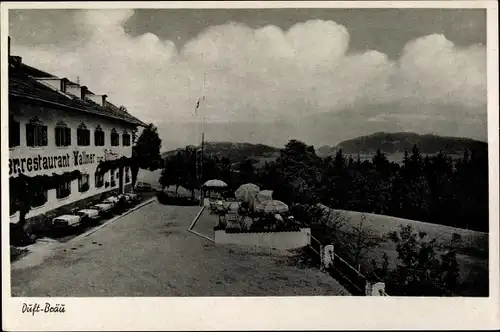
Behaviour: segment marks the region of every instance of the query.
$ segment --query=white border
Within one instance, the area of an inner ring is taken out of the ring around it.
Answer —
[[[449,298],[325,297],[251,298],[247,297],[175,298],[50,298],[50,303],[65,303],[66,314],[38,314],[34,316],[21,314],[21,304],[27,298],[10,298],[10,262],[8,242],[9,216],[2,214],[2,299],[3,329],[8,330],[54,331],[59,330],[215,330],[286,329],[293,330],[314,329],[492,329],[500,327],[499,292],[499,211],[499,165],[498,50],[498,6],[496,1],[401,1],[285,2],[100,2],[70,3],[48,2],[44,3],[24,2],[1,3],[1,69],[1,92],[2,110],[7,108],[8,97],[7,58],[8,9],[21,8],[237,8],[344,8],[487,8],[488,25],[487,44],[488,68],[488,124],[490,199],[490,298]],[[7,112],[2,112],[1,117],[1,157],[2,165],[7,163],[9,150],[7,146]],[[7,211],[8,175],[6,168],[2,167],[2,211]],[[37,302],[43,302],[46,298],[37,298]]]

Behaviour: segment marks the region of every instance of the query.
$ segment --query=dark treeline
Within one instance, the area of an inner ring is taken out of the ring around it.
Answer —
[[[380,214],[488,232],[488,160],[486,151],[466,151],[460,159],[454,160],[442,153],[431,157],[422,155],[415,145],[411,151],[406,151],[402,165],[389,161],[382,151],[377,151],[370,162],[345,156],[340,149],[334,157],[317,157],[314,147],[292,139],[281,151],[276,161],[267,163],[260,169],[255,169],[251,159],[243,160],[234,168],[228,158],[209,157],[205,156],[203,165],[200,165],[200,151],[191,146],[165,159],[165,169],[160,182],[165,186],[171,185],[182,186],[193,191],[206,180],[217,178],[229,184],[228,191],[234,191],[241,184],[250,182],[258,184],[264,189],[274,190],[273,197],[290,205],[322,203],[332,208]],[[201,180],[197,177],[202,174]]]

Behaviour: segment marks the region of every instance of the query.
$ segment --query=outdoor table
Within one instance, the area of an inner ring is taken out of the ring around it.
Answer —
[[[95,219],[99,217],[99,210],[93,209],[85,209],[77,211],[77,214],[81,216],[84,216],[91,219]]]
[[[54,218],[52,222],[54,226],[74,226],[78,224],[81,220],[81,216],[77,215],[62,215],[55,218]]]

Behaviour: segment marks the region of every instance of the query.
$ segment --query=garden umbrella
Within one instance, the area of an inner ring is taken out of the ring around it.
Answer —
[[[261,203],[265,201],[272,200],[272,195],[273,191],[269,190],[262,190],[257,193],[255,197],[255,200],[257,204]]]
[[[267,200],[255,206],[255,211],[267,213],[279,213],[288,212],[289,210],[288,205],[280,201],[276,200]]]
[[[210,188],[223,188],[228,186],[224,181],[216,179],[206,181],[203,185],[203,187]]]
[[[235,192],[235,197],[240,200],[244,202],[250,203],[254,198],[256,194],[260,191],[260,188],[256,185],[251,183],[247,183],[240,186]]]

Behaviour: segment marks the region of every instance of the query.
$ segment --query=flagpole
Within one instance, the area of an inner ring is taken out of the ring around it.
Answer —
[[[199,129],[203,126],[204,117],[202,114],[202,119],[199,119],[198,114],[198,110],[200,106],[201,101],[205,99],[205,89],[206,73],[204,73],[202,89],[202,98],[198,99],[196,107],[196,115],[198,122],[198,133],[202,132],[201,133],[201,144],[200,163],[198,167],[198,149],[196,148],[196,162],[197,177],[199,186],[200,194],[200,204],[203,205],[202,185],[203,175],[204,150],[204,128]]]

